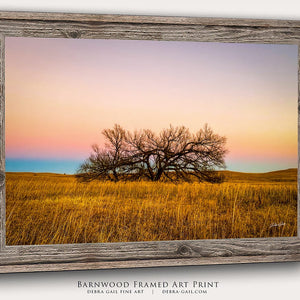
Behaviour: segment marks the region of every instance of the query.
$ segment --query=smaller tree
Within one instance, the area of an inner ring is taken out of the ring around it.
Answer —
[[[124,169],[125,151],[126,145],[125,140],[125,136],[126,132],[121,126],[116,124],[113,129],[104,129],[102,132],[106,140],[105,147],[104,149],[100,149],[98,145],[94,144],[92,147],[93,152],[90,156],[79,168],[77,172],[77,177],[83,181],[89,181],[97,179],[104,179],[114,181],[119,181],[121,176],[124,172],[123,167]]]

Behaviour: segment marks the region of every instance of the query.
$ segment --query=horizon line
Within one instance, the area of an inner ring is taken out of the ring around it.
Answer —
[[[256,174],[262,174],[275,172],[282,171],[294,170],[298,170],[298,167],[294,167],[296,168],[278,169],[274,170],[265,172],[254,172],[236,171],[227,169],[221,170],[212,170],[210,171],[221,172],[233,172],[237,173]],[[42,172],[26,171],[5,171],[5,173],[23,173],[42,174],[48,174],[67,175],[76,175],[76,173],[71,173],[61,172],[63,173],[57,172],[46,172],[40,171]]]

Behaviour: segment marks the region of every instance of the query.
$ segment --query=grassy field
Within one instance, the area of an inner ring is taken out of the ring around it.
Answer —
[[[6,239],[7,245],[116,242],[209,239],[242,238],[292,236],[297,235],[297,169],[260,174],[241,173],[225,171],[226,182],[220,184],[198,183],[182,183],[178,184],[157,182],[121,182],[117,183],[103,182],[79,183],[74,176],[42,173],[7,173],[6,190]]]

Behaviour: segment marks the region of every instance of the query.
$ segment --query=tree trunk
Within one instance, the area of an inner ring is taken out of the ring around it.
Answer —
[[[163,168],[159,168],[155,176],[153,181],[159,181],[163,173]]]
[[[114,181],[116,182],[119,181],[118,175],[116,171],[117,170],[113,170]]]

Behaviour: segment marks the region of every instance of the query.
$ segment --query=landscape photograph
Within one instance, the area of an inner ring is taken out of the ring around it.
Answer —
[[[252,238],[297,237],[298,109],[298,45],[169,41],[74,39],[6,37],[5,42],[5,97],[6,245],[27,245],[128,242]]]

